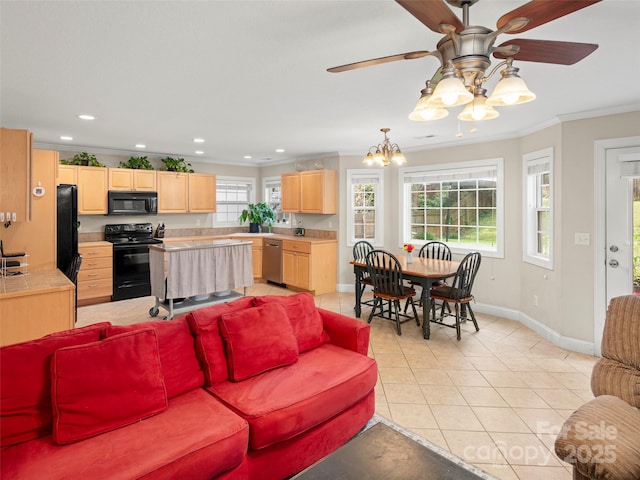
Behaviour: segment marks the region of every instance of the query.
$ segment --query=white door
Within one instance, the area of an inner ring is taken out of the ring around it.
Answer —
[[[607,306],[612,297],[633,293],[633,179],[640,176],[640,148],[635,147],[612,149],[607,151],[606,168],[606,269],[606,290]]]

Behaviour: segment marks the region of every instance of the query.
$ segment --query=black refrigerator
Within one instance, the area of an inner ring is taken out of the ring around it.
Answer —
[[[78,252],[77,188],[77,185],[67,184],[62,184],[57,187],[57,268],[68,276],[70,275],[70,266]]]

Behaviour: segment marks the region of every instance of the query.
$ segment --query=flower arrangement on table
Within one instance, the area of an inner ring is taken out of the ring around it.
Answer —
[[[411,253],[414,249],[415,248],[413,244],[409,243],[405,243],[403,246],[403,250],[409,253]]]

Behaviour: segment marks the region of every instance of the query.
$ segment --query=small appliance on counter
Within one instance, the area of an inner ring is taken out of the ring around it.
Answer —
[[[157,238],[164,238],[165,234],[165,224],[163,223],[159,223],[155,232],[154,237]]]
[[[296,227],[298,228],[294,228],[294,235],[297,236],[304,236],[305,234],[305,229],[301,227]]]

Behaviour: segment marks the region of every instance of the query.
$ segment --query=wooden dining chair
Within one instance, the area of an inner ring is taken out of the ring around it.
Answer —
[[[388,318],[384,316],[384,301],[387,300],[393,308],[398,335],[401,335],[401,323],[411,320],[411,316],[401,313],[400,301],[405,300],[412,306],[413,316],[419,326],[420,322],[413,298],[416,294],[415,289],[404,284],[404,280],[401,265],[397,258],[389,252],[374,249],[366,255],[367,270],[373,284],[374,305],[368,319],[369,324],[375,315],[387,319],[391,319],[390,310]],[[401,322],[401,317],[406,319]],[[376,314],[378,307],[380,312]]]
[[[419,251],[418,256],[422,258],[427,258],[451,261],[452,255],[450,248],[445,243],[437,241],[431,241],[423,245]],[[420,296],[420,307],[426,299],[428,292],[423,289]],[[447,282],[444,280],[437,280],[433,282],[433,286],[439,286]],[[435,317],[435,311],[436,305],[432,302],[432,317]],[[410,284],[415,287],[420,286],[420,282],[411,281]],[[408,307],[405,305],[405,314]],[[448,304],[447,309],[450,311]]]
[[[360,240],[355,243],[353,247],[353,259],[365,261],[368,253],[374,249],[372,244],[364,240]],[[360,281],[361,287],[359,300],[361,305],[363,304],[373,306],[375,298],[362,302],[362,295],[364,294],[365,288],[369,286],[373,287],[373,284],[369,275],[367,271],[367,273],[363,275]]]
[[[474,298],[472,294],[472,287],[481,262],[481,254],[478,252],[471,252],[464,257],[459,266],[451,284],[452,285],[444,284],[437,286],[431,288],[430,295],[432,300],[438,300],[443,302],[439,317],[433,317],[431,321],[442,325],[456,329],[457,340],[461,340],[461,335],[460,324],[464,322],[468,319],[472,320],[476,331],[480,331],[470,303]],[[451,303],[455,304],[455,313],[445,312],[445,303]],[[444,319],[450,316],[455,316],[455,324],[445,323]]]

